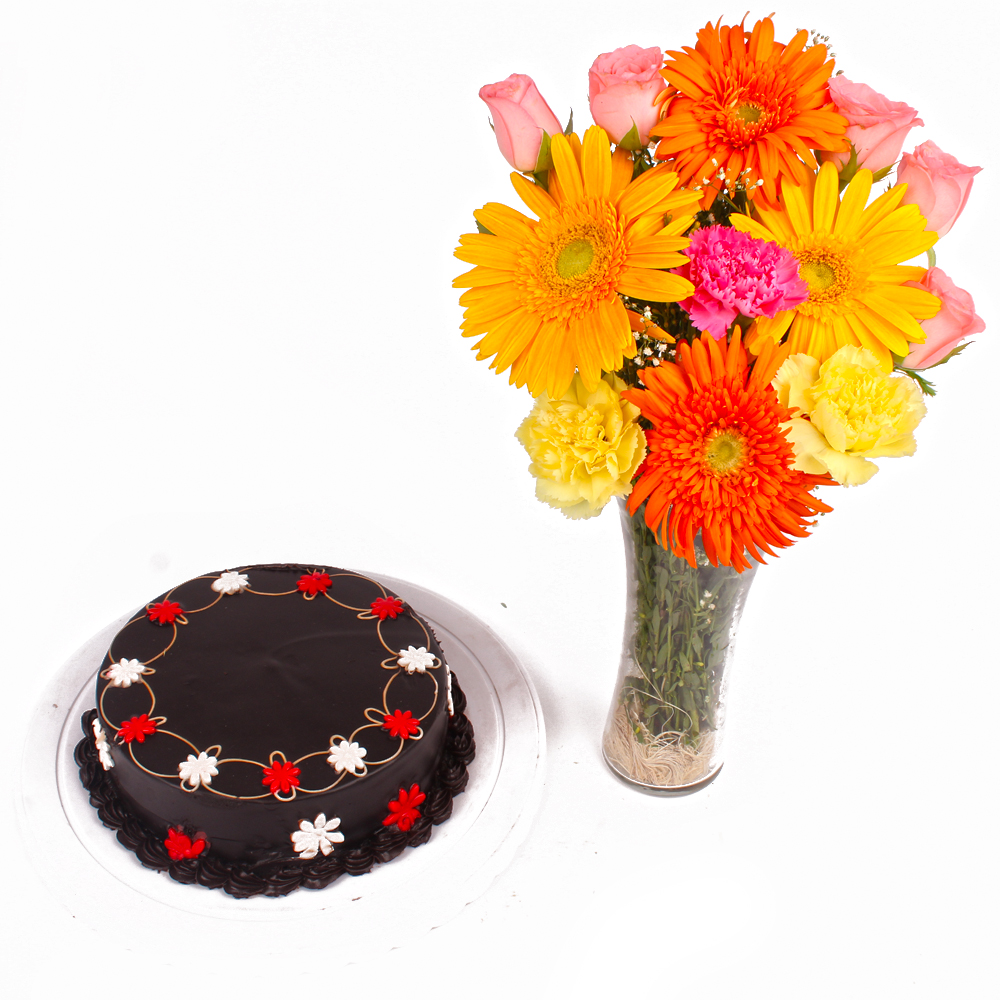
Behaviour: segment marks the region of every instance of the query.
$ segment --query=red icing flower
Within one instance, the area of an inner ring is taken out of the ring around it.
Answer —
[[[170,859],[175,861],[194,858],[201,854],[207,845],[206,841],[201,838],[193,841],[179,829],[169,828],[168,835],[164,843],[169,855]]]
[[[299,590],[309,596],[314,596],[318,594],[325,594],[326,590],[332,585],[332,578],[325,572],[315,571],[299,578],[297,586]]]
[[[391,715],[385,715],[382,728],[388,730],[390,737],[407,739],[419,730],[419,721],[412,717],[412,713],[408,710],[404,713],[398,709]]]
[[[261,783],[269,786],[270,792],[276,795],[279,791],[287,793],[300,784],[297,776],[300,774],[300,769],[290,762],[286,761],[274,761],[271,766],[263,768],[264,776]]]
[[[383,826],[397,825],[400,831],[407,832],[421,815],[416,807],[425,801],[426,795],[420,791],[419,784],[413,784],[408,792],[400,787],[398,799],[389,802],[388,806],[390,813],[383,821]]]
[[[121,723],[117,736],[123,743],[131,743],[134,739],[140,743],[145,743],[145,737],[156,732],[156,724],[146,713]]]
[[[151,604],[147,609],[147,615],[151,621],[161,625],[173,624],[182,613],[182,609],[179,603],[167,600]]]
[[[373,614],[383,621],[387,618],[395,619],[403,610],[403,602],[399,599],[395,597],[380,597],[371,603],[371,610]]]

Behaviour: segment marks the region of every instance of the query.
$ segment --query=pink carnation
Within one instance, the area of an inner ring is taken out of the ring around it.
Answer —
[[[692,260],[675,271],[694,283],[695,293],[678,304],[689,313],[692,324],[699,330],[709,332],[717,340],[723,338],[739,313],[750,318],[761,316],[772,318],[779,312],[793,308],[808,299],[808,285],[799,277],[797,261],[791,253],[774,243],[755,238],[734,228],[717,225],[704,228],[692,234],[690,246],[684,251]]]

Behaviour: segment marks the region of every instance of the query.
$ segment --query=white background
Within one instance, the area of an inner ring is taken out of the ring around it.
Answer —
[[[890,461],[867,487],[826,492],[836,511],[756,578],[744,621],[732,696],[726,770],[710,789],[681,801],[644,797],[614,782],[599,758],[599,736],[616,672],[623,598],[622,544],[616,516],[574,524],[535,501],[525,455],[512,435],[530,400],[475,360],[460,336],[453,247],[485,200],[516,202],[476,90],[515,71],[531,74],[557,114],[587,125],[587,69],[596,54],[631,42],[677,49],[708,19],[744,13],[676,4],[218,2],[5,3],[0,14],[0,328],[3,332],[3,673],[7,694],[2,754],[14,775],[32,705],[71,652],[106,623],[183,578],[236,564],[280,559],[324,562],[411,579],[468,607],[516,650],[540,690],[550,741],[546,791],[533,834],[505,875],[450,923],[417,940],[387,942],[383,960],[350,965],[350,941],[331,940],[326,954],[301,955],[285,940],[269,954],[213,954],[211,942],[187,940],[180,915],[172,940],[145,941],[141,927],[67,911],[25,865],[9,799],[0,802],[5,974],[22,995],[165,996],[366,995],[696,995],[793,998],[982,996],[989,992],[996,898],[996,569],[998,339],[992,327],[958,360],[939,371],[915,458]],[[929,138],[967,164],[983,165],[964,217],[938,248],[938,260],[993,327],[997,257],[990,212],[997,168],[994,15],[962,0],[948,4],[786,3],[775,18],[780,41],[802,26],[828,33],[844,73],[918,109],[924,121],[906,147]]]

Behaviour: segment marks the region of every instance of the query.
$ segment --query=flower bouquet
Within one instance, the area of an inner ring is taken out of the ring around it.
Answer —
[[[629,46],[598,56],[589,72],[592,125],[581,137],[558,120],[529,77],[517,74],[481,90],[514,187],[527,212],[493,202],[474,213],[478,232],[462,236],[456,256],[474,267],[454,280],[465,308],[463,330],[481,359],[536,399],[516,435],[529,454],[538,498],[573,519],[590,518],[618,497],[625,528],[630,585],[621,668],[604,741],[605,759],[621,777],[652,790],[690,790],[710,780],[719,771],[726,670],[748,585],[759,564],[805,535],[834,498],[819,487],[863,485],[879,470],[875,459],[911,455],[932,387],[925,372],[962,352],[966,337],[983,329],[970,297],[935,265],[935,246],[965,208],[975,172],[928,141],[899,156],[917,111],[837,72],[823,37],[798,30],[788,42],[777,42],[770,17],[752,26],[708,24],[679,52]]]

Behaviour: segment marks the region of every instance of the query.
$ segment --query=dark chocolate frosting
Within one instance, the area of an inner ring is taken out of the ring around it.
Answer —
[[[476,756],[473,726],[465,715],[466,700],[456,678],[453,682],[454,715],[449,719],[445,746],[434,777],[427,788],[427,799],[421,807],[422,815],[406,833],[394,827],[381,827],[350,850],[335,850],[331,855],[307,861],[262,858],[254,863],[230,861],[207,852],[194,859],[171,861],[161,835],[153,832],[129,810],[101,765],[91,729],[98,712],[92,709],[83,715],[81,723],[85,736],[76,747],[75,756],[81,778],[104,825],[117,831],[118,842],[133,852],[145,867],[166,872],[175,880],[220,889],[240,899],[258,895],[283,896],[299,888],[322,889],[344,873],[354,876],[365,874],[376,864],[388,862],[409,846],[416,847],[430,840],[432,828],[451,817],[453,797],[464,790],[468,780],[468,765]]]
[[[104,738],[98,748],[92,719],[89,744],[100,775],[84,776],[80,745],[81,774],[107,825],[128,832],[129,844],[143,862],[169,860],[164,842],[171,830],[203,844],[199,856],[168,863],[174,877],[223,865],[227,892],[279,894],[281,880],[250,891],[247,872],[262,864],[297,871],[307,862],[293,833],[319,818],[339,820],[332,854],[307,859],[312,866],[338,859],[342,870],[356,873],[400,850],[426,827],[422,818],[442,810],[441,794],[456,794],[455,762],[471,755],[471,725],[449,715],[451,675],[431,626],[375,581],[334,568],[271,564],[212,574],[181,584],[149,604],[114,637],[98,680],[96,719]],[[384,825],[392,802],[415,785],[427,796],[412,829]],[[446,740],[467,739],[470,747],[442,756]]]

